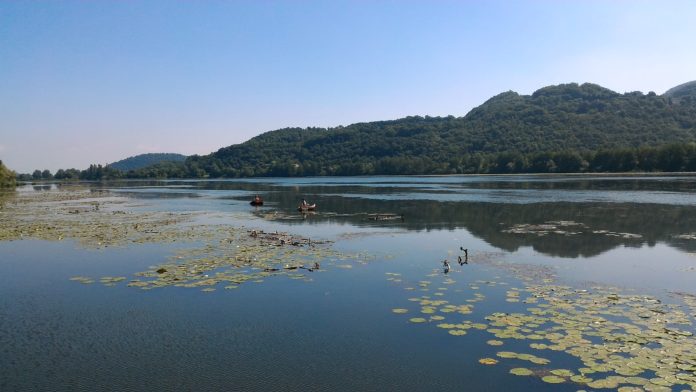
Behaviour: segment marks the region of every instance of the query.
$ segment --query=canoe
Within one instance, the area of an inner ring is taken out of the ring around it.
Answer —
[[[316,204],[312,204],[312,205],[303,206],[299,206],[298,209],[298,211],[312,211],[316,209]]]
[[[250,203],[250,205],[255,206],[262,206],[263,204],[263,200],[259,201],[253,200]]]

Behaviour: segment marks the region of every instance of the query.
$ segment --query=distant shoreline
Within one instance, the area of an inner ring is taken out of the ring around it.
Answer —
[[[470,174],[399,174],[377,175],[358,175],[352,176],[348,175],[338,176],[293,176],[275,177],[271,176],[259,177],[241,177],[229,178],[225,177],[205,178],[120,178],[97,180],[85,180],[77,179],[55,180],[17,181],[17,186],[28,185],[66,184],[89,183],[114,182],[140,182],[163,181],[235,181],[273,179],[296,179],[319,178],[366,178],[389,177],[393,178],[402,177],[441,177],[445,178],[458,177],[554,177],[558,176],[575,177],[665,177],[696,176],[696,172],[614,172],[550,173],[492,173]]]

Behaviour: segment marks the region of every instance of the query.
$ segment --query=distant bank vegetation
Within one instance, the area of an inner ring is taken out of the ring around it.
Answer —
[[[274,165],[268,170],[259,170],[255,167],[244,167],[241,172],[235,170],[212,176],[205,166],[201,166],[194,160],[183,162],[166,162],[127,172],[114,169],[109,166],[92,165],[86,170],[71,169],[58,171],[54,176],[47,170],[17,176],[22,181],[45,180],[93,180],[165,178],[265,177],[312,176],[339,175],[345,176],[360,175],[416,175],[439,174],[503,174],[526,173],[597,173],[620,172],[696,172],[696,143],[689,143],[649,147],[608,149],[590,152],[561,151],[524,154],[512,152],[493,154],[475,154],[442,162],[422,157],[401,157],[383,158],[375,162],[348,162],[324,167],[313,162],[302,164]]]
[[[186,157],[185,155],[173,153],[149,153],[133,156],[110,164],[106,166],[125,172],[132,170],[137,170],[149,166],[163,162],[181,162],[185,161]]]
[[[83,171],[72,169],[57,172],[55,177],[90,179],[119,178],[195,178],[287,176],[434,174],[497,173],[654,172],[696,171],[696,83],[690,82],[669,90],[664,94],[633,92],[620,94],[594,84],[568,84],[545,87],[528,96],[507,92],[497,95],[462,117],[407,117],[399,120],[362,123],[332,128],[288,128],[264,133],[244,143],[227,147],[205,156],[191,156],[179,162],[166,161],[131,170],[117,170],[113,165],[105,167],[94,165]]]

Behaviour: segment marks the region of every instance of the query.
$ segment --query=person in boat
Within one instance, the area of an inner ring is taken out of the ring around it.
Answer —
[[[304,213],[305,212],[312,211],[315,209],[316,205],[314,204],[310,204],[304,199],[302,199],[302,200],[299,206],[298,205],[298,210]]]
[[[306,200],[307,199],[302,199],[301,203],[299,207],[300,210],[308,210],[312,208],[312,205],[309,204]]]
[[[261,205],[263,204],[263,200],[259,195],[255,195],[254,199],[252,200],[252,204],[255,205]]]

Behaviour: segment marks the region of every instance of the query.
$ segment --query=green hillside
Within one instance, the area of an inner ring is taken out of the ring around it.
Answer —
[[[682,98],[689,99],[696,99],[696,81],[691,81],[675,87],[665,92],[664,96],[671,99],[675,101],[681,101]]]
[[[602,153],[626,154],[628,148],[633,155],[644,153],[665,154],[666,145],[678,145],[696,141],[696,84],[691,82],[672,89],[662,96],[637,92],[620,94],[594,84],[567,84],[542,88],[530,95],[507,92],[495,96],[463,117],[409,117],[397,120],[361,123],[335,128],[290,128],[264,133],[244,143],[227,147],[209,155],[190,157],[185,163],[189,174],[204,173],[212,177],[383,174],[408,174],[486,172],[554,171],[559,170],[558,160],[578,161],[562,171],[592,170],[591,161]],[[621,163],[619,170],[664,170],[652,162],[650,168]],[[603,167],[594,167],[599,171],[613,170],[605,161]],[[542,167],[534,163],[533,159],[542,159]],[[687,161],[679,169],[687,169]],[[694,146],[686,145],[687,150]]]
[[[177,178],[279,176],[506,173],[613,172],[640,171],[696,171],[696,80],[673,88],[663,94],[632,92],[621,94],[594,84],[565,84],[541,88],[528,96],[509,91],[494,96],[462,117],[427,117],[413,116],[395,120],[360,123],[332,128],[288,128],[267,132],[240,144],[225,147],[209,155],[184,157],[177,154],[145,154],[114,163],[104,168],[94,165],[74,176],[82,179],[127,178]]]
[[[187,156],[174,153],[148,153],[134,156],[106,165],[111,168],[123,171],[135,170],[163,162],[184,162]]]

